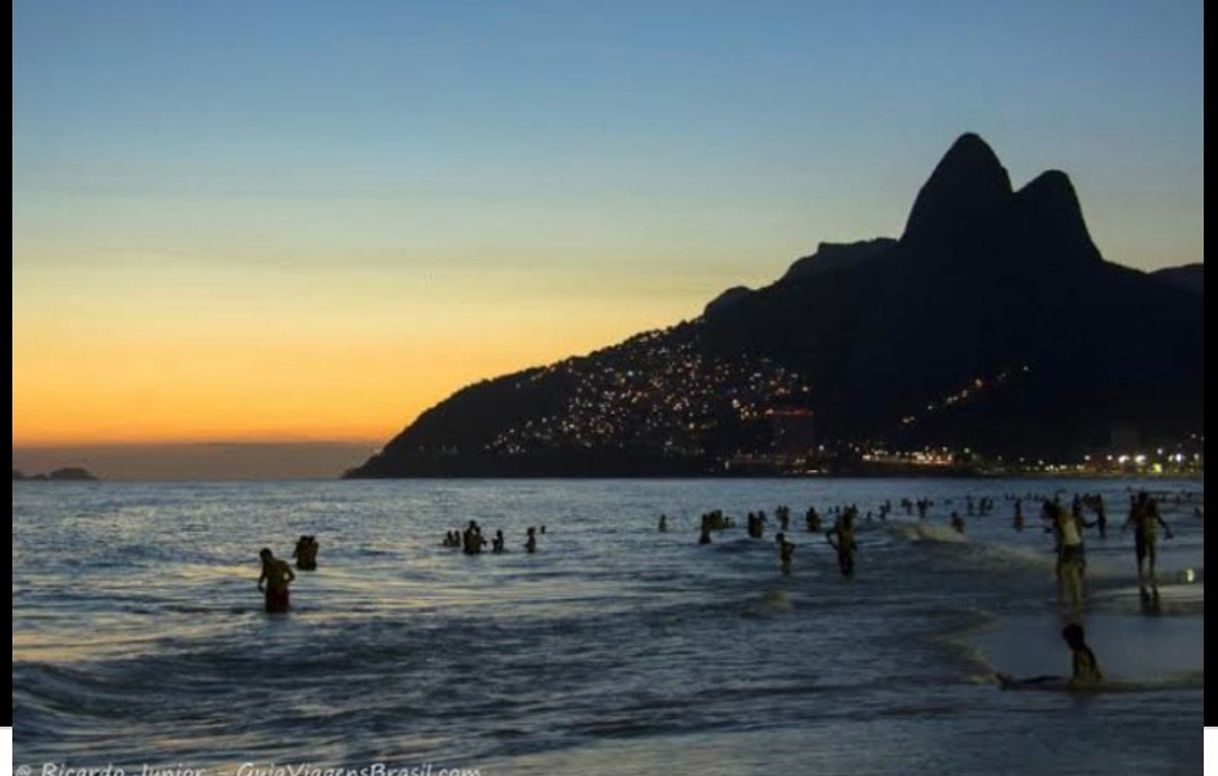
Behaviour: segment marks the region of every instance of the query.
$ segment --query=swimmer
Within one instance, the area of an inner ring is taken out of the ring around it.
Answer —
[[[747,530],[748,534],[751,538],[761,538],[764,532],[763,521],[763,516],[749,513]]]
[[[1063,628],[1062,635],[1072,652],[1072,676],[1067,685],[1072,689],[1093,686],[1104,680],[1093,651],[1085,644],[1083,628],[1079,624],[1072,623]]]
[[[796,545],[793,543],[786,541],[783,533],[780,532],[776,534],[776,540],[779,550],[779,555],[781,570],[784,576],[790,574],[792,558]]]
[[[712,543],[710,524],[708,520],[704,519],[701,527],[701,531],[698,543],[701,545]]]
[[[957,512],[953,511],[951,514],[949,521],[952,528],[959,533],[963,534],[965,531],[965,525],[963,520]]]
[[[524,546],[527,552],[534,553],[537,547],[536,532],[534,527],[529,527],[526,532],[527,536],[527,540]]]
[[[857,551],[857,546],[854,540],[854,519],[856,512],[848,508],[839,518],[832,529],[825,533],[827,542],[834,548],[838,556],[839,567],[843,576],[852,576],[854,568],[854,556]],[[837,542],[833,540],[833,535],[837,535]]]
[[[1092,502],[1092,507],[1096,513],[1096,519],[1095,524],[1098,528],[1101,539],[1106,539],[1107,520],[1105,507],[1102,495],[1096,494]]]
[[[492,553],[501,553],[505,551],[505,539],[502,530],[497,530],[492,543]]]
[[[1015,502],[1013,522],[1012,524],[1015,530],[1022,531],[1024,527],[1024,521],[1022,511],[1022,500],[1016,498]]]
[[[1071,674],[1070,678],[1065,680],[1057,676],[1041,676],[1018,680],[1006,674],[997,674],[1002,688],[1029,688],[1060,689],[1064,683],[1064,689],[1075,690],[1094,688],[1104,680],[1093,651],[1085,644],[1083,629],[1079,624],[1071,623],[1062,630],[1062,636],[1072,651]]]
[[[668,532],[667,517],[664,513],[660,516],[658,530],[661,532]]]
[[[1155,501],[1144,491],[1140,491],[1133,503],[1129,517],[1122,528],[1122,534],[1132,523],[1135,527],[1135,552],[1137,560],[1139,581],[1144,579],[1143,569],[1144,561],[1149,559],[1149,578],[1153,585],[1155,581],[1155,572],[1157,533],[1157,525],[1162,525],[1168,538],[1174,538],[1171,530],[1159,514]]]
[[[463,536],[463,549],[466,554],[480,554],[482,549],[487,543],[481,533],[481,529],[475,521],[471,520]]]
[[[262,572],[257,584],[259,590],[265,592],[265,610],[269,613],[280,613],[287,612],[290,606],[288,585],[296,578],[288,563],[273,556],[272,551],[268,548],[263,548],[259,553],[262,564]]]
[[[810,532],[819,532],[821,528],[821,519],[814,506],[808,508],[806,515],[807,530]]]
[[[296,567],[300,570],[316,570],[316,555],[318,546],[313,536],[308,536],[302,535],[298,540],[293,551],[293,557],[296,558]]]

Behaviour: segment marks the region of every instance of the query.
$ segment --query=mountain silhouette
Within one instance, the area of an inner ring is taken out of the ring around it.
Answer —
[[[999,455],[1064,458],[1107,445],[1118,427],[1147,439],[1172,438],[1201,428],[1203,379],[1202,296],[1174,281],[1104,261],[1089,235],[1077,193],[1065,172],[1047,170],[1017,191],[992,148],[971,132],[956,139],[917,194],[901,237],[820,246],[815,254],[798,259],[778,282],[756,290],[736,286],[708,304],[702,316],[666,330],[646,333],[593,354],[471,385],[426,412],[350,476],[640,474],[721,473],[727,460],[772,452],[799,437],[782,430],[797,417],[814,417],[817,441],[831,445],[868,444],[904,449],[941,445]]]
[[[1204,294],[1204,282],[1203,275],[1204,265],[1200,263],[1194,263],[1175,267],[1167,267],[1151,273],[1153,277],[1198,294]]]

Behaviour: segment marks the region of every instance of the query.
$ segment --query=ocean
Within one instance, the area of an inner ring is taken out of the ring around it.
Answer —
[[[14,483],[12,564],[14,763],[41,766],[200,769],[218,776],[275,776],[277,767],[383,769],[465,768],[483,774],[801,773],[834,774],[1198,774],[1202,764],[1204,544],[1200,481],[858,479],[726,480],[431,480],[234,483]],[[1087,531],[1087,593],[1081,620],[1101,667],[1123,690],[1085,694],[999,690],[992,674],[1069,674],[1071,657],[1059,634],[1066,620],[1056,604],[1052,539],[1041,530],[1038,505],[1024,501],[1025,531],[1013,530],[1011,495],[1051,493],[1102,492],[1110,514],[1107,540]],[[1138,594],[1132,533],[1120,534],[1131,486],[1171,493],[1159,506],[1176,537],[1159,541],[1160,598],[1148,600]],[[297,572],[290,615],[265,615],[256,585],[261,546],[286,559],[300,534],[317,536],[318,570]],[[858,504],[856,576],[843,579],[824,536],[805,531],[804,511]],[[488,538],[503,528],[509,553],[472,555],[440,546],[443,535],[475,518]],[[793,574],[781,576],[774,539],[779,504],[792,508]],[[698,516],[719,507],[738,525],[698,546]],[[759,509],[769,515],[764,540],[747,538],[744,514]],[[925,521],[899,507],[903,497],[935,500]],[[969,517],[964,499],[992,497],[993,513]],[[545,525],[536,555],[523,552],[526,527]],[[865,517],[887,498],[895,509],[887,521]],[[967,521],[963,536],[947,527],[952,509]],[[670,532],[657,532],[659,514],[669,515]]]

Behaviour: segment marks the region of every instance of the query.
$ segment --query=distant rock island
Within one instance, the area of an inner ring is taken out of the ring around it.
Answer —
[[[709,304],[700,317],[663,330],[645,332],[604,350],[470,385],[428,410],[347,477],[719,475],[747,471],[774,473],[809,468],[828,451],[842,459],[872,451],[962,451],[996,457],[1065,459],[1116,444],[1147,444],[1186,437],[1202,428],[1203,343],[1201,265],[1147,273],[1104,261],[1089,235],[1076,193],[1066,173],[1050,169],[1016,191],[998,157],[979,136],[969,133],[955,140],[917,195],[902,235],[847,244],[823,244],[767,288],[730,288]]]
[[[13,481],[23,480],[30,481],[95,481],[99,479],[83,467],[67,467],[55,470],[45,474],[39,474],[27,476],[15,468],[13,470]]]

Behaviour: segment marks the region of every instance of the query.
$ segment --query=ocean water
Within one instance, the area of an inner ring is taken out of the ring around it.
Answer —
[[[1119,535],[1132,480],[379,481],[262,483],[14,483],[12,563],[14,762],[33,765],[199,768],[231,776],[273,766],[474,768],[483,774],[517,773],[1118,774],[1197,773],[1202,768],[1204,523],[1192,514],[1201,501],[1201,481],[1153,481],[1148,487],[1186,495],[1160,503],[1176,538],[1160,541],[1158,601],[1143,599],[1137,591],[1132,534]],[[1111,518],[1106,541],[1087,531],[1088,589],[1082,619],[1102,668],[1124,691],[1089,694],[998,690],[991,674],[1068,674],[1071,659],[1058,634],[1065,620],[1056,605],[1051,536],[1040,530],[1037,506],[1025,501],[1026,531],[1014,532],[1006,494],[1052,493],[1103,492]],[[300,533],[318,536],[318,570],[298,573],[290,615],[263,613],[257,553],[264,544],[286,558]],[[857,576],[843,580],[823,536],[805,532],[803,512],[848,503],[859,505]],[[439,546],[444,533],[471,520],[507,535],[509,554],[470,556]],[[698,514],[719,507],[743,526],[746,511],[764,509],[770,517],[764,541],[748,539],[742,526],[715,534],[712,546],[696,545]],[[779,503],[792,507],[793,574],[781,576],[773,537]],[[987,517],[966,516],[964,495],[993,497],[996,510]],[[898,507],[902,496],[936,500],[925,522]],[[522,552],[525,527],[545,525],[536,555]],[[895,505],[887,523],[864,518],[887,498]],[[953,508],[968,522],[963,537],[946,527]],[[670,515],[670,533],[655,530],[660,512]]]

